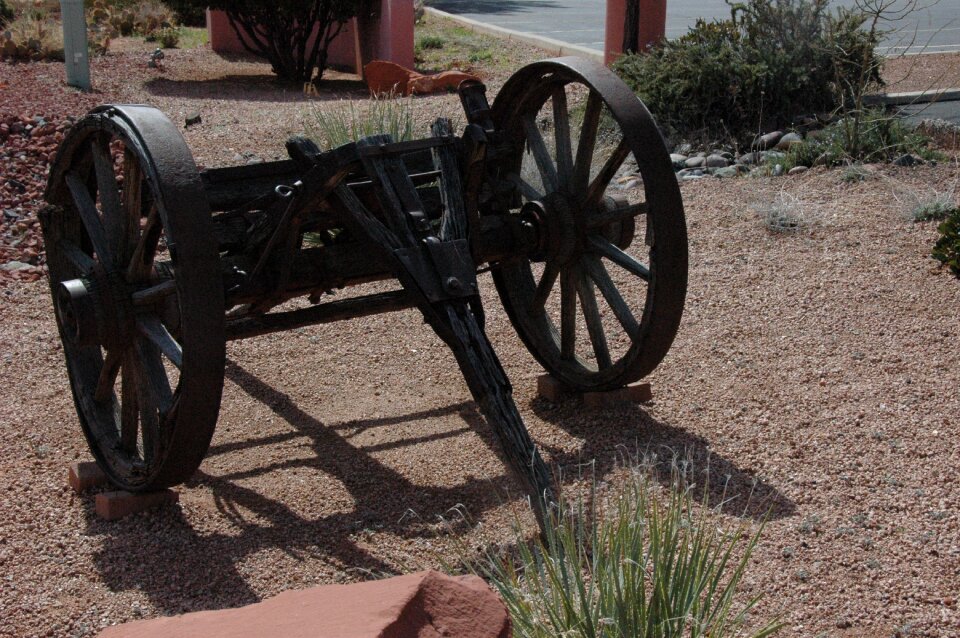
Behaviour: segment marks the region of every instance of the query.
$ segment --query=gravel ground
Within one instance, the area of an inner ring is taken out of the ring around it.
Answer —
[[[726,481],[726,500],[710,495],[724,525],[756,524],[770,511],[760,546],[746,580],[750,592],[766,594],[758,614],[782,613],[788,636],[960,636],[960,482],[960,395],[960,282],[929,259],[936,223],[910,223],[903,210],[914,199],[956,190],[960,173],[955,163],[913,168],[878,167],[868,180],[850,184],[839,171],[815,169],[800,177],[703,180],[683,185],[690,234],[691,274],[687,309],[679,336],[665,363],[650,377],[656,398],[649,405],[588,411],[574,401],[556,405],[535,398],[536,365],[511,328],[487,278],[482,278],[489,333],[515,386],[517,402],[535,439],[551,461],[568,468],[594,458],[601,480],[616,481],[616,457],[625,450],[689,457],[699,472],[709,468],[715,488]],[[108,524],[95,518],[92,495],[73,496],[65,486],[66,464],[89,456],[77,424],[45,284],[8,280],[0,290],[0,423],[7,444],[0,447],[0,636],[81,636],[129,619],[240,605],[289,589],[436,566],[446,557],[509,541],[514,520],[529,520],[450,354],[413,311],[302,330],[229,344],[224,401],[211,453],[175,506]],[[205,121],[185,133],[203,164],[229,164],[238,152],[273,158],[297,123],[293,117],[316,104],[294,92],[279,96],[259,64],[213,62],[209,53],[173,51],[165,71],[145,83],[106,83],[97,98],[152,102],[177,118],[198,109]],[[771,234],[761,212],[784,193],[796,198],[807,227],[797,234]],[[26,88],[30,66],[0,66],[0,83]],[[437,523],[457,504],[465,507],[479,525]],[[132,62],[123,54],[96,63],[119,79]],[[423,111],[456,108],[456,97],[422,98]],[[58,109],[62,118],[86,107],[83,97]],[[343,95],[356,95],[357,87],[344,83]]]

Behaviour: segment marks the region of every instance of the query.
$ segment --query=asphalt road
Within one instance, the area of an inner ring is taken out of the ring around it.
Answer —
[[[606,0],[430,0],[427,4],[437,9],[517,31],[538,35],[603,51]],[[896,53],[906,51],[910,53],[960,51],[960,0],[918,1],[925,5],[889,27],[897,29],[883,41],[881,48],[884,52]],[[668,0],[666,34],[669,39],[683,34],[698,18],[711,19],[724,18],[730,16],[730,9],[724,0]],[[833,5],[851,7],[856,6],[857,0],[834,0]],[[900,8],[910,0],[894,0]],[[859,0],[873,2],[878,0]]]

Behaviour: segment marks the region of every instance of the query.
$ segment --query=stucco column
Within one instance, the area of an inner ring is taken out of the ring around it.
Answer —
[[[639,48],[643,50],[665,38],[666,8],[666,0],[639,0]],[[624,22],[626,11],[626,0],[607,0],[605,47],[604,59],[606,64],[612,63],[622,52],[622,48],[624,32]]]

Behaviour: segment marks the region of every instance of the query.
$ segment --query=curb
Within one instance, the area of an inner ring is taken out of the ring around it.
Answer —
[[[936,89],[924,91],[904,92],[868,95],[864,97],[864,104],[871,105],[898,106],[939,102],[960,101],[960,88],[952,88],[950,89]]]
[[[533,35],[481,22],[429,7],[423,7],[426,14],[450,20],[459,24],[475,32],[525,43],[543,49],[552,55],[561,56],[574,55],[596,60],[603,64],[604,56],[602,52],[579,45],[570,44],[550,38]]]

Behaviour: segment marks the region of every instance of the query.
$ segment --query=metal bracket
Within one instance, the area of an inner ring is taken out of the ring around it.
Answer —
[[[432,303],[447,300],[474,296],[478,294],[475,266],[466,240],[459,240],[443,242],[435,237],[427,237],[419,247],[398,249],[393,253],[416,282],[422,293]]]

